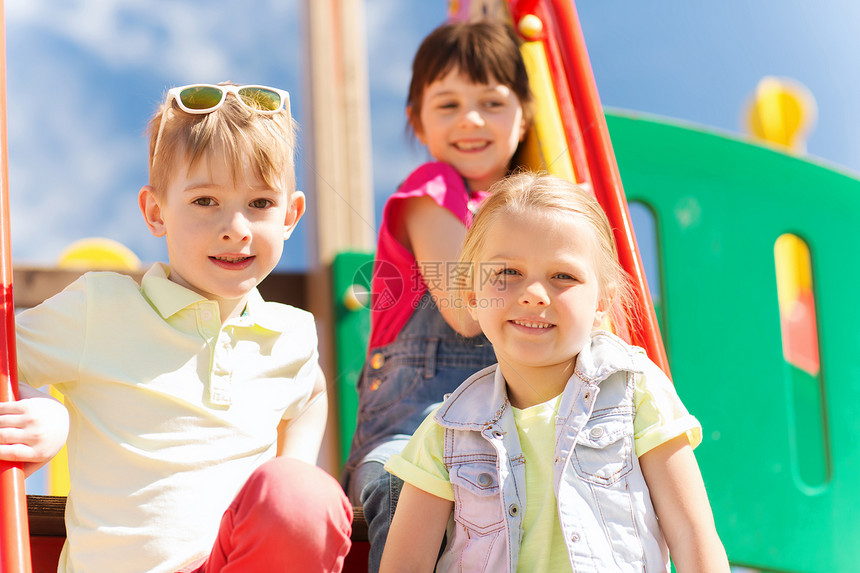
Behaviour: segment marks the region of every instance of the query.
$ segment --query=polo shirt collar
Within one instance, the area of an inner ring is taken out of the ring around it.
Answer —
[[[180,311],[198,303],[210,301],[205,297],[168,279],[169,267],[162,263],[156,263],[146,272],[141,281],[141,289],[143,294],[162,317],[166,320]],[[276,312],[267,312],[266,303],[256,288],[249,293],[245,311],[242,316],[233,320],[241,326],[251,326],[256,325],[275,332],[284,332],[284,324]]]
[[[236,320],[240,326],[248,326],[255,325],[268,330],[279,333],[285,332],[289,322],[285,320],[284,314],[281,310],[287,308],[283,305],[268,303],[263,299],[257,288],[254,288],[248,295],[246,304],[246,308],[242,315]]]
[[[141,281],[141,288],[144,295],[163,318],[167,319],[183,309],[207,299],[201,295],[176,283],[169,280],[169,267],[162,263],[156,263],[146,272]]]

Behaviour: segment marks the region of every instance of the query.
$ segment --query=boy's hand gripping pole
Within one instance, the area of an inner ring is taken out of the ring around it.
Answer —
[[[5,11],[4,2],[0,0],[0,281],[0,314],[2,321],[0,328],[0,401],[17,401],[17,377],[14,306],[12,290],[12,270],[9,227],[7,109],[6,86]],[[0,573],[32,573],[24,477],[20,464],[0,461]]]

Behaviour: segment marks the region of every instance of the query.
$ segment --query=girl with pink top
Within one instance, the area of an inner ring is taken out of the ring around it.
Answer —
[[[400,452],[426,415],[471,374],[497,361],[491,346],[458,298],[460,247],[473,217],[491,185],[505,177],[529,124],[531,99],[527,75],[514,31],[501,23],[448,23],[428,34],[416,53],[407,105],[408,125],[436,161],[419,166],[387,201],[383,212],[372,282],[371,331],[368,358],[358,384],[359,406],[357,426],[350,454],[344,470],[344,485],[352,502],[364,508],[370,543],[369,571],[376,572],[403,481],[385,472],[383,465],[392,455]]]

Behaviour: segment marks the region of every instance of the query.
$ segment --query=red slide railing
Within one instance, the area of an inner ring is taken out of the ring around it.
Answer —
[[[15,340],[15,323],[12,287],[12,270],[9,227],[8,142],[7,126],[5,13],[4,2],[0,0],[0,279],[2,283],[0,290],[0,311],[3,325],[0,329],[0,402],[17,400],[17,374]],[[0,461],[0,573],[31,573],[30,549],[24,477],[21,465]]]
[[[572,105],[572,113],[565,113],[566,106],[562,106],[562,122],[575,122],[575,127],[565,126],[568,147],[574,165],[586,165],[588,170],[578,169],[589,181],[613,228],[622,266],[632,278],[638,309],[631,313],[632,319],[626,328],[631,342],[644,348],[651,359],[670,376],[670,370],[634,233],[620,175],[575,6],[572,0],[510,0],[511,15],[515,23],[527,14],[535,14],[543,22],[551,57],[557,54],[561,66],[553,66],[552,74],[564,73],[566,83],[554,78],[557,90],[566,85],[568,93],[557,94],[560,101],[569,100]]]

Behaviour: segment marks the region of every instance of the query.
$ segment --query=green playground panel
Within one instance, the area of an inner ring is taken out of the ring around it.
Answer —
[[[339,418],[338,423],[339,443],[342,463],[348,454],[355,427],[358,404],[356,385],[365,360],[370,329],[370,313],[367,305],[350,304],[351,289],[362,288],[369,294],[373,259],[373,252],[343,252],[336,255],[332,265],[332,285],[334,297],[335,337],[335,357],[337,364],[337,374],[336,383]]]
[[[845,173],[724,135],[620,113],[610,113],[607,120],[628,200],[644,202],[654,213],[658,246],[664,338],[676,387],[688,408],[703,423],[704,439],[697,452],[721,536],[732,562],[766,570],[811,573],[856,571],[860,562],[860,506],[857,502],[860,487],[860,418],[855,413],[860,386],[860,362],[854,359],[860,339],[854,326],[860,319],[855,293],[860,280],[860,265],[851,264],[851,252],[860,224],[860,180]],[[821,383],[783,360],[773,245],[783,233],[793,233],[805,241],[811,250],[821,353]]]
[[[719,531],[732,563],[774,572],[811,573],[855,572],[860,555],[860,513],[857,501],[860,488],[860,416],[853,415],[860,390],[860,361],[852,360],[860,339],[852,325],[860,323],[860,308],[852,295],[860,280],[860,265],[838,263],[860,227],[860,180],[848,174],[728,136],[638,115],[610,111],[607,120],[628,200],[643,203],[654,215],[662,327],[675,385],[688,408],[702,423],[705,437],[697,452]],[[786,232],[803,238],[811,251],[822,369],[820,381],[783,360],[774,257],[774,241]],[[333,262],[341,442],[345,456],[354,427],[357,404],[355,385],[365,356],[369,324],[368,309],[350,310],[343,304],[347,287],[356,282],[368,287],[370,253],[343,253]]]

